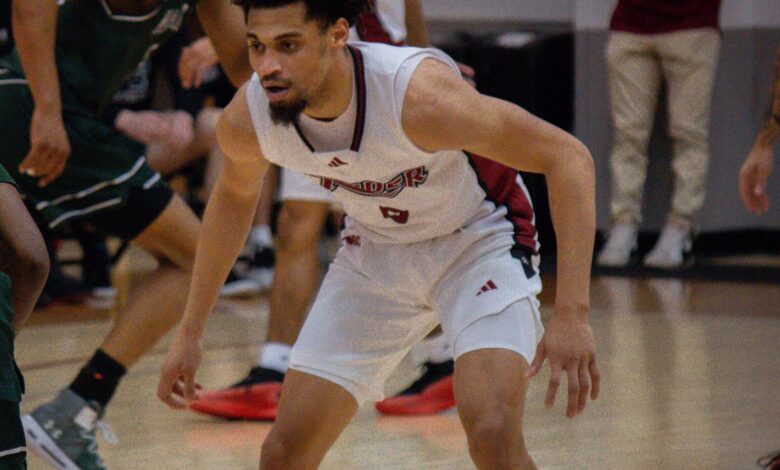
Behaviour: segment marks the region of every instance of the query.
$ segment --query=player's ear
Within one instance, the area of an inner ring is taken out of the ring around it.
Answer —
[[[349,31],[350,29],[349,24],[344,18],[340,18],[331,26],[330,31],[330,41],[333,46],[338,47],[345,47],[348,39],[349,39]]]

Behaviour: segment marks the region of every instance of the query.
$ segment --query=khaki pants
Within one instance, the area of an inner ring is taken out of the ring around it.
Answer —
[[[673,142],[672,167],[675,177],[670,218],[691,226],[704,201],[709,157],[708,134],[711,100],[720,43],[720,32],[710,28],[704,28],[653,35],[643,35],[620,32],[611,32],[606,52],[614,134],[611,158],[612,184],[611,214],[613,221],[639,225],[641,221],[641,200],[646,177],[648,140],[652,130],[661,80],[666,80],[668,92],[669,122],[669,134]]]

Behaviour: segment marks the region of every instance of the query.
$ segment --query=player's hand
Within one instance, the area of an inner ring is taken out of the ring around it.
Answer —
[[[183,88],[187,89],[199,87],[202,83],[205,75],[208,70],[219,63],[219,60],[215,49],[212,43],[208,37],[203,37],[194,41],[187,47],[183,48],[178,65],[178,71],[180,80]]]
[[[195,381],[195,375],[201,361],[202,353],[201,338],[194,336],[188,335],[180,329],[177,333],[171,345],[162,370],[157,392],[157,397],[173,409],[186,409],[190,403],[198,399],[198,390],[202,389]]]
[[[592,401],[597,399],[600,391],[600,376],[596,363],[595,340],[586,315],[556,307],[556,313],[550,321],[542,339],[537,348],[536,355],[527,374],[529,378],[539,373],[546,359],[549,359],[551,374],[544,405],[550,409],[554,404],[558,388],[561,382],[561,376],[565,372],[568,379],[568,397],[567,416],[572,418],[583,411],[589,395]]]
[[[739,189],[741,198],[746,208],[752,213],[759,216],[768,210],[769,206],[769,200],[765,192],[767,180],[773,168],[773,148],[756,144],[753,148],[743,164],[739,174]]]
[[[471,67],[463,63],[457,62],[458,67],[463,79],[471,86],[476,89],[476,85],[475,78],[476,74],[475,70]]]
[[[18,167],[19,172],[34,177],[40,178],[38,185],[44,187],[59,176],[64,170],[71,152],[71,148],[60,111],[48,112],[36,108],[33,114],[30,131],[30,150]]]
[[[191,115],[185,111],[177,110],[166,113],[166,117],[169,123],[169,132],[167,133],[165,141],[171,151],[180,152],[191,144],[195,136],[194,125],[194,121]]]

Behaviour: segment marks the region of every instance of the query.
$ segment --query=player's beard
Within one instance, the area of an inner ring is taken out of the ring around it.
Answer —
[[[308,104],[307,100],[303,98],[300,98],[288,103],[279,102],[277,103],[269,103],[270,116],[274,124],[288,126],[296,121]]]

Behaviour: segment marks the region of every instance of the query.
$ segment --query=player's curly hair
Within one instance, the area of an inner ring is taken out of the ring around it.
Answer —
[[[332,25],[340,18],[344,18],[349,22],[350,26],[354,25],[360,15],[371,7],[373,0],[233,0],[233,3],[243,8],[245,15],[247,15],[250,9],[259,8],[274,8],[302,2],[306,5],[307,11],[306,19],[318,21],[325,27]]]

